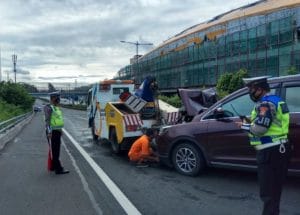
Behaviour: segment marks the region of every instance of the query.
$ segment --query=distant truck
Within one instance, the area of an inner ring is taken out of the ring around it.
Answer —
[[[140,86],[135,92],[133,91],[134,87],[129,84],[122,85],[123,88],[128,87],[129,94],[125,96],[121,95],[120,94],[126,90],[122,90],[119,94],[119,96],[113,94],[113,91],[107,92],[108,99],[104,99],[103,91],[95,89],[90,90],[91,97],[98,97],[98,104],[96,101],[96,112],[92,107],[87,111],[90,111],[89,118],[89,124],[92,129],[92,134],[95,139],[99,137],[106,139],[108,139],[111,144],[113,152],[118,153],[123,149],[128,149],[134,141],[136,139],[143,134],[143,130],[147,128],[155,128],[159,129],[159,127],[177,123],[179,115],[178,109],[162,101],[158,100],[156,95],[157,85],[154,78],[150,76],[147,76]],[[100,103],[105,105],[104,111],[100,108]],[[116,87],[115,85],[110,88]],[[101,99],[104,100],[102,103]]]
[[[92,87],[88,92],[87,105],[87,112],[89,121],[88,124],[91,129],[92,136],[95,141],[100,137],[103,138],[108,138],[108,132],[106,124],[106,114],[104,110],[107,103],[113,101],[118,101],[121,94],[125,92],[134,93],[134,84],[132,80],[105,80],[98,83],[95,83]]]

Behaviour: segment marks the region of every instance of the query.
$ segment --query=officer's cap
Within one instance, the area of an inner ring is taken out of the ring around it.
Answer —
[[[246,86],[250,88],[255,87],[260,87],[264,89],[269,89],[269,85],[267,81],[268,78],[270,78],[270,76],[261,76],[259,77],[247,78],[243,78],[243,80]]]
[[[59,97],[60,96],[60,92],[58,91],[53,92],[49,93],[50,98],[55,97]]]

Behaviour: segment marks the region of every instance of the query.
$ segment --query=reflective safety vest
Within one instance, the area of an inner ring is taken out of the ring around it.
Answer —
[[[254,136],[253,134],[249,133],[250,140],[250,144],[254,146],[257,146],[257,149],[267,148],[268,146],[266,145],[279,145],[279,144],[287,142],[287,137],[289,130],[289,119],[290,117],[288,109],[284,101],[281,100],[278,96],[270,95],[268,96],[264,96],[261,101],[264,102],[264,101],[273,103],[276,107],[276,115],[272,120],[271,126],[268,129],[266,133],[262,136]],[[251,114],[251,124],[253,124],[255,119],[257,115],[256,109],[254,108]],[[259,145],[264,145],[264,143],[266,147]]]
[[[64,124],[63,116],[62,112],[59,107],[51,105],[52,112],[51,115],[50,122],[50,126],[52,130],[58,130],[63,128]]]

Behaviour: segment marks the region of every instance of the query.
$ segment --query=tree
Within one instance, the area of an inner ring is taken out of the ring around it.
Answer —
[[[0,111],[1,109],[0,116],[0,122],[3,121],[4,121],[13,117],[16,116],[23,114],[25,112],[21,108],[11,104],[6,103],[5,101],[0,98]]]
[[[245,69],[241,69],[237,72],[233,73],[227,73],[222,75],[218,80],[216,88],[217,88],[217,92],[219,97],[222,98],[231,93],[243,87],[244,86],[243,79],[244,78],[248,76],[248,74],[246,70]]]
[[[180,97],[177,95],[169,96],[159,95],[159,97],[158,98],[167,103],[173,106],[178,108],[182,106],[182,103]]]
[[[27,91],[22,85],[18,83],[6,82],[1,82],[0,85],[0,99],[6,103],[13,105],[20,108],[25,111],[31,110],[32,106],[34,102],[34,98],[30,95],[29,95]]]
[[[30,93],[34,93],[38,92],[38,89],[33,85],[32,85],[25,83],[20,83],[26,90],[26,91]]]
[[[244,87],[244,85],[243,78],[247,77],[247,71],[243,69],[240,69],[238,72],[233,75],[230,81],[229,87],[228,88],[228,92],[231,93],[235,91]]]
[[[216,87],[218,95],[218,96],[222,98],[223,97],[228,94],[229,89],[228,89],[230,81],[231,81],[233,74],[234,73],[226,73],[224,74],[218,79]]]

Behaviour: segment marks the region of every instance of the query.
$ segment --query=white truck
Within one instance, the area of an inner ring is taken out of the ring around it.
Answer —
[[[134,93],[134,84],[132,80],[104,80],[94,84],[88,92],[87,107],[87,111],[89,122],[89,126],[91,129],[92,136],[95,141],[99,138],[104,138],[108,139],[108,133],[106,123],[106,118],[104,109],[107,103],[113,101],[118,101],[120,94],[125,92]]]
[[[177,122],[179,115],[178,109],[156,98],[156,83],[154,78],[148,75],[145,79],[138,90],[133,94],[129,96],[123,101],[108,102],[105,108],[106,124],[108,132],[108,136],[113,152],[118,153],[123,149],[129,149],[133,142],[142,135],[146,128],[154,128],[158,130],[163,126],[174,124]]]
[[[87,110],[90,111],[89,118],[90,126],[92,129],[92,133],[95,139],[99,137],[106,139],[108,139],[111,144],[113,152],[119,153],[121,149],[128,149],[134,141],[136,139],[142,135],[145,128],[156,128],[158,129],[162,126],[174,124],[177,122],[179,115],[178,109],[156,98],[155,93],[155,80],[150,76],[144,80],[139,89],[133,92],[133,88],[129,88],[130,95],[121,102],[117,94],[115,98],[112,90],[110,93],[110,98],[100,104],[100,100],[103,96],[101,91],[96,91],[96,95],[99,99],[96,103],[96,112],[92,108]],[[131,85],[123,85],[122,88],[127,87]],[[105,107],[103,111],[102,107],[105,102]],[[93,98],[93,89],[91,95]]]

